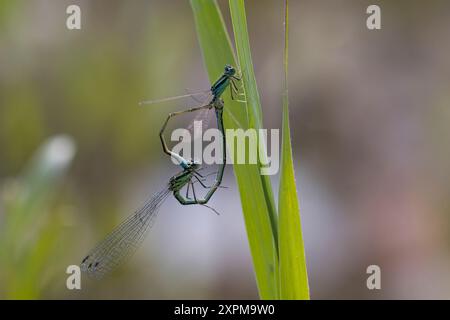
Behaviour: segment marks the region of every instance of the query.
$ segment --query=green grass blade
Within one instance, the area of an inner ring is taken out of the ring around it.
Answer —
[[[262,109],[252,62],[250,46],[246,20],[245,5],[243,0],[229,0],[232,21],[240,70],[242,75],[249,117],[249,125],[251,128],[262,129]],[[269,176],[265,175],[260,175],[260,177],[271,222],[276,246],[278,249],[278,226],[276,206]],[[259,153],[265,164],[266,162],[265,142],[261,142],[265,152]]]
[[[280,280],[280,295],[281,299],[309,299],[309,292],[306,263],[299,212],[299,206],[295,180],[290,134],[288,102],[288,83],[287,79],[288,73],[288,0],[286,0],[285,25],[285,44],[284,67],[285,76],[284,83],[283,106],[282,137],[281,166],[279,193],[279,248],[280,260],[279,264]]]
[[[252,256],[259,294],[262,299],[276,299],[278,295],[278,263],[277,248],[274,242],[273,230],[266,197],[267,192],[260,176],[260,169],[258,164],[234,164],[234,171],[239,189],[250,249]],[[223,71],[224,65],[228,63],[236,66],[236,62],[223,19],[216,1],[208,0],[191,0],[199,41],[206,67],[211,81],[216,80]],[[244,103],[232,101],[228,92],[223,95],[225,106],[242,125],[248,128],[249,122],[246,114],[253,114]],[[224,124],[226,128],[238,128],[236,123],[224,112]]]

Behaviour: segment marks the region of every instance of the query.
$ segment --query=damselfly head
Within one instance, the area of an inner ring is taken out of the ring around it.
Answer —
[[[227,64],[228,65],[225,65],[224,73],[229,76],[231,76],[235,75],[236,71],[231,65]]]
[[[192,170],[196,170],[200,168],[201,166],[199,161],[194,160],[190,160],[188,161],[187,162],[187,168]]]

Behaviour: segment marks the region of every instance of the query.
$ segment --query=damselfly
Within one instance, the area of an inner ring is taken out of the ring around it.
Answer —
[[[172,117],[181,115],[186,113],[190,113],[198,111],[207,111],[215,108],[218,128],[219,128],[219,123],[223,120],[218,117],[223,115],[222,112],[217,113],[217,109],[223,109],[223,101],[220,102],[222,95],[228,86],[230,89],[231,99],[239,102],[246,102],[236,98],[245,94],[239,92],[238,86],[236,82],[241,80],[241,78],[236,76],[236,72],[235,68],[227,64],[225,66],[223,74],[213,84],[209,90],[205,91],[172,97],[154,100],[149,100],[140,102],[140,105],[144,105],[153,104],[176,100],[190,97],[195,99],[195,96],[202,95],[206,95],[206,99],[198,106],[175,112],[169,114],[160,132],[161,141],[163,145],[163,149],[166,154],[172,156],[165,143],[163,135],[166,128],[167,124]],[[243,127],[240,123],[229,110],[227,110],[228,114],[239,127]],[[221,131],[224,135],[224,130],[222,125]],[[202,114],[197,117],[202,119],[203,114]]]
[[[231,96],[233,100],[238,93],[236,81],[240,80],[235,74],[235,69],[226,64],[224,73],[212,86],[210,90],[212,97],[207,104],[186,110],[170,114],[164,123],[160,132],[160,136],[164,152],[177,159],[184,170],[171,178],[165,188],[148,199],[141,208],[123,222],[92,250],[82,261],[80,269],[92,276],[99,278],[108,273],[125,261],[138,247],[151,227],[159,208],[171,192],[182,205],[200,204],[207,207],[217,213],[214,209],[206,205],[212,195],[220,186],[222,180],[226,157],[225,152],[225,134],[223,124],[223,100],[219,98],[231,83]],[[185,159],[180,155],[170,150],[164,140],[164,131],[171,117],[184,113],[213,108],[215,110],[218,128],[222,132],[223,140],[223,163],[218,170],[215,183],[212,187],[207,187],[203,182],[205,177],[199,173],[200,165],[194,161]],[[209,190],[204,197],[198,198],[195,192],[194,185],[197,181],[205,188],[209,188]],[[144,102],[142,104],[154,103],[172,100],[193,95],[183,96]],[[186,186],[186,196],[181,195],[181,190]],[[191,187],[193,194],[193,199],[188,195]]]
[[[164,189],[155,194],[146,201],[142,207],[124,221],[91,251],[88,254],[82,261],[81,266],[81,270],[96,278],[100,278],[111,271],[122,263],[134,252],[144,239],[147,232],[151,227],[159,208],[171,192],[181,204],[192,204],[193,199],[189,197],[188,190],[186,193],[186,197],[181,194],[181,190],[186,186],[191,187],[197,182],[202,183],[203,176],[198,171],[201,169],[199,164],[185,159],[181,159],[184,164],[183,171],[172,177]],[[214,209],[203,204],[205,206],[217,213]],[[197,203],[205,202],[198,199]]]
[[[209,94],[208,102],[196,107],[190,108],[180,111],[169,113],[169,114],[160,131],[160,138],[162,146],[164,152],[177,160],[179,164],[183,167],[183,162],[179,160],[179,155],[171,151],[166,143],[164,133],[171,118],[185,114],[200,111],[206,111],[214,109],[217,123],[217,128],[222,134],[222,161],[217,172],[216,179],[203,199],[194,199],[184,204],[204,204],[208,202],[211,197],[220,185],[222,181],[224,170],[226,163],[226,136],[223,121],[223,115],[224,105],[221,96],[229,85],[230,89],[231,97],[234,101],[240,95],[236,81],[240,81],[241,79],[235,75],[237,71],[230,65],[225,65],[224,72],[208,91],[195,94],[184,95],[180,96],[155,100],[141,102],[141,104],[152,104],[189,97],[194,97],[195,95],[207,93]],[[230,112],[228,113],[235,122],[235,123],[240,124]],[[194,186],[191,187],[194,194],[194,198],[196,198]],[[203,118],[205,114],[202,114],[198,117]],[[202,184],[203,187],[207,188],[203,183]]]

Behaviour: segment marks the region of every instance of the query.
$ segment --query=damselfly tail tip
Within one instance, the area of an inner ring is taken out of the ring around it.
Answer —
[[[87,262],[90,256],[89,255],[85,257],[84,257],[80,265],[80,267],[81,271],[86,272],[88,269]]]
[[[98,261],[92,262],[88,261],[89,257],[90,256],[86,256],[83,260],[80,266],[81,271],[87,273],[88,276],[93,278],[98,279],[102,278],[104,274],[103,273],[100,267],[100,262]]]

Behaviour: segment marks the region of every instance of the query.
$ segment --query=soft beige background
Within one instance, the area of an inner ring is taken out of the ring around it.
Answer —
[[[258,298],[238,196],[231,167],[227,168],[224,184],[231,188],[217,192],[210,203],[223,214],[219,217],[204,208],[180,206],[173,198],[166,202],[146,241],[130,262],[101,283],[87,280],[79,292],[65,289],[65,266],[78,263],[86,252],[151,193],[157,191],[176,170],[159,149],[157,130],[167,112],[187,105],[183,102],[143,109],[136,106],[139,100],[185,93],[185,89],[209,88],[188,1],[60,1],[54,0],[0,1],[0,5],[0,229],[5,229],[20,190],[19,185],[34,152],[50,136],[63,133],[72,137],[77,146],[76,156],[43,205],[25,210],[33,213],[26,227],[6,232],[9,251],[0,254],[0,296],[4,298]],[[327,298],[450,298],[450,196],[449,108],[450,94],[450,3],[446,1],[417,1],[303,0],[290,2],[290,100],[292,136],[312,299]],[[255,71],[263,103],[265,127],[280,127],[283,29],[283,5],[281,1],[246,1]],[[65,26],[65,6],[76,2],[82,9],[82,31],[68,31]],[[376,3],[382,5],[382,31],[368,31],[365,26],[367,5]],[[370,263],[382,266],[382,291],[367,291],[365,269]],[[228,25],[227,1],[220,1]]]

